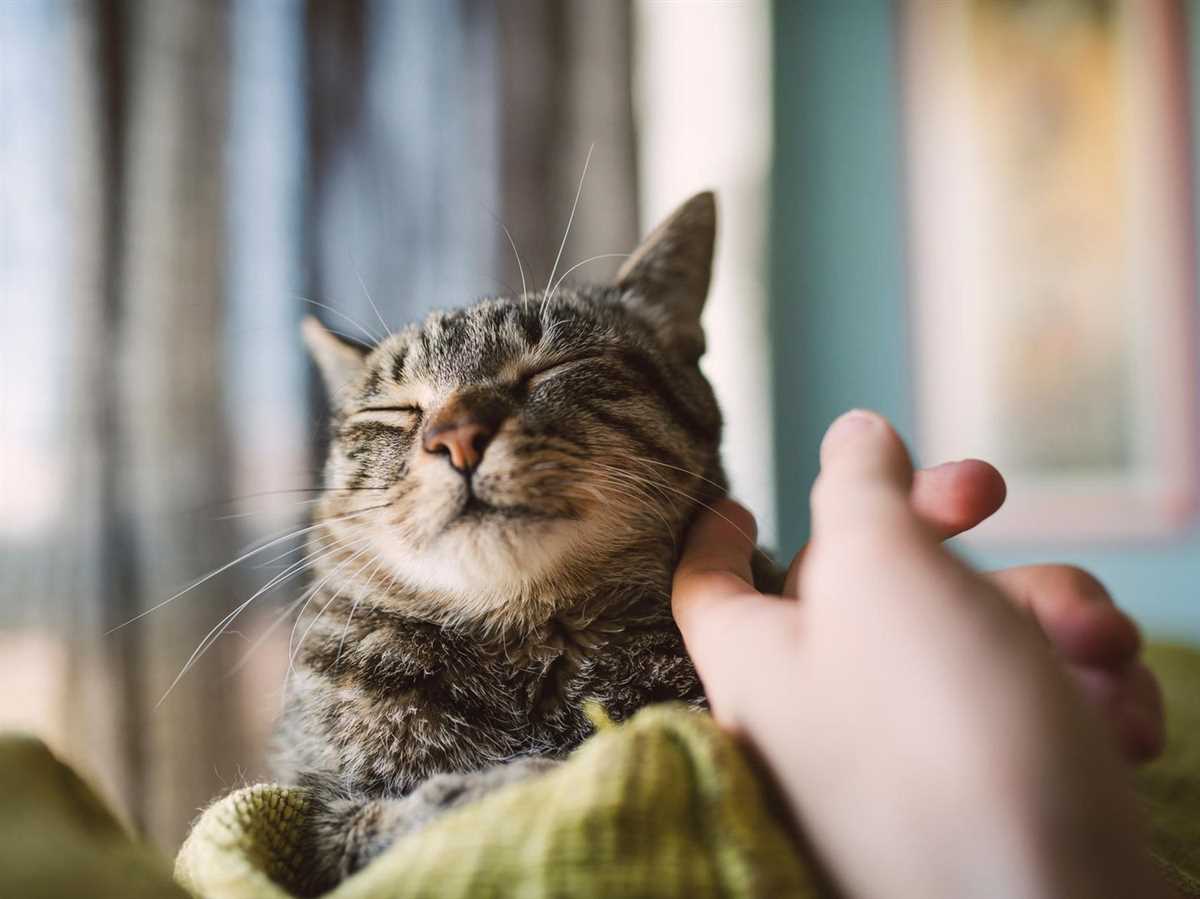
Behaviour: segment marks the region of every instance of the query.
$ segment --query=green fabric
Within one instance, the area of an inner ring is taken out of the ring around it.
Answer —
[[[829,895],[803,862],[769,808],[766,794],[738,749],[705,717],[670,705],[646,709],[627,724],[603,730],[576,753],[566,766],[535,782],[514,785],[407,838],[332,894],[339,899],[397,899],[401,897],[552,896],[732,897]],[[178,859],[177,877],[204,899],[284,899],[290,853],[303,821],[303,798],[297,792],[256,786],[219,801],[200,819]],[[1168,747],[1162,758],[1139,773],[1138,784],[1152,827],[1154,853],[1170,878],[1187,895],[1200,897],[1200,653],[1183,647],[1153,646],[1147,658],[1163,682],[1170,726]],[[284,809],[296,827],[275,827]]]
[[[0,849],[0,896],[24,899],[63,899],[69,897],[104,899],[188,899],[187,894],[173,882],[168,864],[148,847],[134,840],[92,790],[38,741],[28,737],[0,735]]]
[[[517,896],[526,897],[781,897],[810,895],[810,880],[788,837],[769,809],[763,787],[736,746],[716,729],[708,716],[670,705],[646,708],[625,725],[604,727],[572,756],[567,764],[531,782],[509,786],[469,807],[450,813],[402,841],[329,895],[338,899]],[[303,825],[304,798],[299,791],[259,786],[237,792],[213,805],[201,818],[178,856],[176,876],[204,899],[284,899],[288,874]],[[276,824],[286,814],[289,824]]]
[[[1139,772],[1137,784],[1150,824],[1154,852],[1175,884],[1185,895],[1200,897],[1200,651],[1182,646],[1156,645],[1149,648],[1148,661],[1163,685],[1167,711],[1168,735],[1164,756]]]
[[[408,837],[329,895],[338,899],[421,897],[554,896],[726,897],[827,895],[784,833],[763,786],[740,751],[702,715],[667,706],[646,709],[625,725],[605,727],[563,766],[538,780],[505,788],[472,807],[461,809]],[[37,899],[62,896],[115,897],[182,897],[160,858],[130,837],[85,784],[34,740],[0,737],[0,895]],[[203,899],[286,899],[288,872],[296,869],[296,849],[306,821],[303,792],[261,784],[238,791],[214,803],[197,822],[176,863],[176,879]],[[1200,652],[1158,645],[1148,654],[1165,687],[1170,737],[1164,758],[1139,772],[1138,785],[1152,828],[1154,852],[1184,894],[1200,898]]]

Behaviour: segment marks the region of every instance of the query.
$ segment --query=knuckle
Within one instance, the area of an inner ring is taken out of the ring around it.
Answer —
[[[838,492],[837,485],[827,474],[823,473],[817,476],[810,493],[810,503],[814,515],[819,516],[826,515],[835,510],[838,504]]]
[[[690,565],[687,569],[681,568],[676,572],[673,582],[673,596],[678,601],[685,601],[696,595],[703,595],[709,575],[707,570]]]
[[[716,510],[730,524],[741,531],[752,534],[756,533],[757,523],[752,513],[745,507],[731,499],[725,499],[717,506]]]
[[[1095,599],[1110,599],[1109,592],[1100,580],[1090,572],[1083,568],[1073,565],[1060,565],[1052,569],[1053,575],[1051,586],[1063,593]]]

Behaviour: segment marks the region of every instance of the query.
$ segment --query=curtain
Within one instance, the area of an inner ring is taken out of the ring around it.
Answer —
[[[303,584],[298,538],[320,463],[320,396],[300,348],[297,323],[308,312],[361,339],[437,308],[520,287],[546,285],[590,150],[587,179],[557,273],[592,255],[629,251],[637,233],[628,15],[626,3],[443,0],[238,0],[9,0],[0,7],[0,375],[0,724],[33,730],[89,775],[138,827],[168,849],[178,844],[197,809],[219,792],[266,775],[264,752],[287,664],[292,604]],[[604,277],[617,261],[601,258],[579,269],[581,277]],[[272,540],[278,541],[237,565],[223,566]]]

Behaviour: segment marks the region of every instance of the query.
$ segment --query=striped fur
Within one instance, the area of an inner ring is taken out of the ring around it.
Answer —
[[[435,774],[461,777],[454,796],[474,795],[483,781],[512,779],[494,766],[522,757],[559,757],[591,732],[583,705],[596,700],[617,720],[650,702],[673,699],[700,705],[704,695],[669,613],[669,586],[683,532],[696,510],[725,492],[718,454],[721,420],[712,391],[697,365],[704,343],[699,318],[709,280],[714,230],[713,197],[704,193],[688,202],[647,240],[620,272],[616,284],[484,300],[466,309],[435,314],[368,349],[347,344],[310,321],[305,334],[331,391],[331,445],[310,550],[318,559],[277,744],[279,776],[318,788],[324,824],[315,830],[313,889],[330,885],[411,825],[403,799]],[[422,428],[442,408],[465,399],[489,405],[503,422],[469,483],[440,455],[422,450]]]

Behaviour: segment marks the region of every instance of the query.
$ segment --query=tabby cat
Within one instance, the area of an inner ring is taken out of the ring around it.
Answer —
[[[704,693],[670,614],[669,588],[683,533],[697,510],[726,492],[718,453],[722,418],[698,363],[706,345],[699,321],[710,279],[715,227],[714,197],[702,192],[678,209],[628,258],[611,286],[564,287],[483,301],[462,310],[436,313],[368,349],[341,340],[312,319],[304,323],[304,336],[326,383],[332,411],[330,451],[309,550],[320,559],[277,739],[277,772],[283,781],[309,786],[316,800],[307,891],[320,892],[360,867],[398,836],[448,807],[552,765],[592,731],[583,706],[594,700],[617,720],[650,703],[672,699],[701,707]]]

